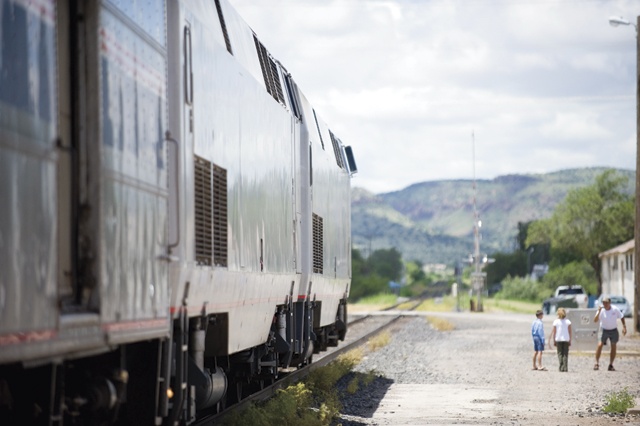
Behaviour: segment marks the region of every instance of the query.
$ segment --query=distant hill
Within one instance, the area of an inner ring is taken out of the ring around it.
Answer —
[[[405,260],[419,260],[425,264],[432,263],[452,264],[473,252],[473,180],[441,180],[413,184],[403,190],[379,194],[374,194],[360,188],[354,188],[352,195],[352,236],[354,247],[362,251],[365,256],[372,250],[394,247],[402,253]],[[499,251],[512,251],[515,247],[518,223],[550,217],[557,204],[563,201],[569,190],[594,184],[595,178],[607,168],[584,168],[566,170],[545,174],[508,175],[489,180],[476,180],[476,204],[482,224],[481,252],[490,254]],[[628,191],[633,194],[635,186],[635,170],[617,170],[621,174],[629,177]]]

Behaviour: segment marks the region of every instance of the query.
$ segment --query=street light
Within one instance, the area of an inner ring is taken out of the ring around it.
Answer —
[[[636,36],[637,38],[638,29],[637,25],[627,20],[622,17],[611,16],[610,18],[609,16],[609,24],[614,27],[616,27],[619,25],[630,25],[634,26],[636,32]]]
[[[639,313],[640,303],[640,267],[638,267],[638,260],[640,260],[640,73],[640,40],[638,37],[638,27],[640,24],[640,15],[637,19],[638,25],[634,24],[624,18],[612,16],[609,20],[610,25],[615,27],[619,25],[633,25],[636,33],[636,96],[636,115],[637,119],[636,128],[636,202],[635,209],[634,256],[636,260],[636,266],[634,270],[635,285],[634,296],[633,328],[635,332],[640,332],[640,317]]]

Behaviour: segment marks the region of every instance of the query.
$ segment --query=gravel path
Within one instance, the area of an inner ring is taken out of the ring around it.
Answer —
[[[559,372],[555,348],[547,347],[542,361],[549,371],[532,371],[533,346],[529,332],[534,315],[476,313],[429,313],[428,315],[445,319],[456,327],[451,331],[435,331],[423,316],[408,318],[392,330],[392,339],[389,345],[367,355],[354,374],[376,371],[376,377],[370,385],[360,384],[360,391],[352,395],[345,391],[342,425],[414,424],[571,425],[630,424],[640,425],[640,417],[603,414],[602,409],[607,395],[626,388],[636,397],[640,397],[640,337],[623,337],[618,345],[619,353],[615,363],[616,372],[607,372],[608,346],[603,352],[600,371],[593,371],[594,358],[593,351],[570,351],[568,373]],[[415,414],[402,411],[411,399],[411,394],[393,406],[387,401],[392,387],[419,395],[431,395],[431,401],[418,401],[422,406]],[[546,336],[550,334],[553,315],[544,318]],[[339,385],[344,389],[353,376],[344,378]]]

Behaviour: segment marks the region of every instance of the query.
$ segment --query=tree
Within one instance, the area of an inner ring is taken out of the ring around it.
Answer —
[[[366,260],[357,249],[352,249],[352,281],[350,291],[349,299],[353,301],[357,300],[363,297],[375,295],[389,291],[389,281],[399,281],[402,275],[403,266],[400,252],[394,248],[390,249],[383,249],[374,251]]]
[[[586,261],[582,260],[568,263],[564,265],[551,269],[541,280],[544,285],[545,297],[551,296],[557,287],[561,285],[581,285],[587,293],[594,294],[597,290],[597,278],[591,266]]]
[[[407,282],[408,285],[419,284],[426,284],[430,283],[424,271],[422,262],[415,260],[405,263],[406,270]]]
[[[567,260],[585,260],[593,269],[598,279],[598,293],[602,290],[599,253],[633,238],[635,210],[633,197],[623,191],[629,179],[620,175],[614,170],[607,170],[597,177],[593,185],[569,191],[564,201],[557,206],[551,218],[534,222],[529,228],[527,245],[539,243],[551,243],[552,257],[556,254],[563,254]]]
[[[487,283],[490,287],[493,284],[502,282],[507,276],[516,277],[523,277],[527,275],[526,270],[527,257],[525,252],[519,250],[512,253],[503,253],[499,252],[491,255],[495,260],[495,262],[487,265],[485,269],[487,274]]]
[[[398,281],[402,278],[403,266],[401,253],[394,248],[389,249],[380,249],[373,252],[366,261],[371,271],[391,281]]]

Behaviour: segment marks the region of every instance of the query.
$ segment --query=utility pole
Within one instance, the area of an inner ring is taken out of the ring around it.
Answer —
[[[481,258],[480,251],[480,229],[482,225],[477,208],[476,197],[477,190],[475,172],[475,136],[473,131],[472,133],[473,180],[473,203],[474,225],[474,253],[471,257],[471,261],[474,265],[474,270],[471,274],[472,288],[476,291],[477,301],[475,311],[479,312],[483,312],[482,295],[485,285],[486,277],[486,273],[481,270],[483,265],[486,263],[491,263],[495,261],[495,259],[488,258],[486,255]]]
[[[634,297],[633,328],[636,333],[640,332],[640,316],[638,312],[640,309],[640,267],[639,263],[640,259],[640,39],[638,36],[638,29],[640,26],[640,16],[637,17],[636,36],[636,112],[637,117],[636,128],[637,143],[636,168],[636,193],[634,245],[634,276],[635,286]]]
[[[475,139],[474,132],[472,132],[472,152],[473,174],[473,203],[474,225],[474,253],[473,257],[474,265],[474,271],[472,274],[472,284],[473,288],[477,293],[477,297],[476,312],[483,312],[482,299],[482,293],[484,285],[484,277],[481,271],[480,260],[480,231],[481,223],[477,209],[476,199],[477,190],[475,172]]]

